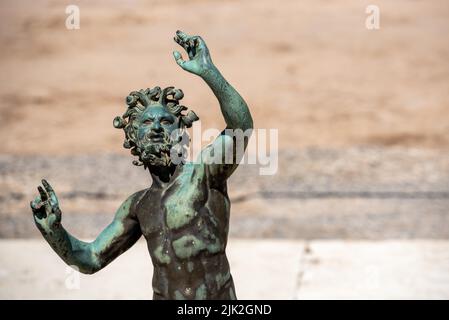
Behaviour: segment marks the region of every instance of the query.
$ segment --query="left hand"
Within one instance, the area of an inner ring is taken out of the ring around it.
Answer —
[[[186,62],[178,51],[174,51],[173,55],[178,65],[185,70],[192,73],[197,75],[202,76],[209,70],[214,66],[211,59],[209,51],[203,39],[199,36],[190,36],[181,31],[178,30],[174,39],[177,43],[185,49],[189,58]]]
[[[30,204],[33,213],[34,219],[36,224],[39,229],[47,234],[51,233],[55,227],[59,226],[61,222],[61,211],[59,207],[59,202],[55,192],[48,182],[46,180],[42,180],[43,188],[40,185],[38,188],[39,194]]]

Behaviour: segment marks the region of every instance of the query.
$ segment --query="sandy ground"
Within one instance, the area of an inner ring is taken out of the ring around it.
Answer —
[[[294,149],[306,146],[397,145],[440,148],[449,146],[449,59],[449,42],[445,41],[449,30],[449,3],[445,0],[417,1],[376,1],[381,13],[380,29],[372,32],[365,27],[366,7],[372,1],[281,1],[258,0],[239,2],[231,0],[215,2],[197,0],[143,1],[26,1],[8,0],[0,3],[0,109],[2,142],[0,149],[1,153],[26,154],[69,154],[101,152],[122,152],[122,133],[112,127],[112,119],[125,111],[124,99],[130,91],[157,85],[164,86],[173,85],[183,89],[186,95],[184,103],[198,113],[205,127],[223,128],[224,124],[216,101],[209,89],[201,80],[181,70],[174,62],[170,52],[178,47],[171,38],[177,29],[203,36],[210,48],[215,63],[249,102],[257,128],[279,128],[280,147]],[[65,25],[65,7],[69,4],[79,4],[81,20],[80,30],[66,30]]]
[[[449,299],[449,241],[383,241],[379,242],[359,241],[314,241],[310,242],[277,240],[244,240],[231,238],[227,248],[238,299]],[[145,242],[141,241],[102,271],[93,275],[81,275],[65,265],[48,246],[43,240],[0,240],[0,299],[151,299],[152,295],[151,285],[152,269]]]

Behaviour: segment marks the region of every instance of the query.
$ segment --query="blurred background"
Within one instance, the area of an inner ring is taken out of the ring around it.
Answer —
[[[203,80],[178,68],[170,52],[180,49],[172,39],[177,29],[204,37],[216,65],[248,102],[257,128],[279,129],[279,169],[275,176],[260,176],[257,165],[241,165],[229,181],[229,193],[232,201],[229,252],[238,298],[270,299],[319,298],[449,298],[449,41],[449,4],[446,0],[348,1],[326,0],[304,1],[207,1],[203,0],[117,1],[4,0],[0,2],[0,136],[0,238],[0,298],[151,298],[150,279],[152,266],[142,241],[100,274],[81,278],[81,289],[70,289],[66,280],[70,273],[35,228],[29,207],[41,178],[49,179],[60,198],[64,227],[81,239],[93,239],[110,222],[117,207],[129,195],[150,185],[150,176],[131,164],[133,158],[123,146],[123,131],[112,128],[112,118],[125,112],[125,97],[133,90],[160,85],[184,89],[184,103],[201,117],[203,129],[225,127],[216,99]],[[369,14],[364,10],[372,3],[380,8],[380,30],[368,30],[365,24]],[[66,29],[67,5],[77,5],[80,10],[80,29]]]

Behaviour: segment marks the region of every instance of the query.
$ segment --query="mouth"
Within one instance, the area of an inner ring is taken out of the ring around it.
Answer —
[[[149,138],[150,141],[154,143],[159,143],[164,141],[163,135],[161,134],[152,134]]]

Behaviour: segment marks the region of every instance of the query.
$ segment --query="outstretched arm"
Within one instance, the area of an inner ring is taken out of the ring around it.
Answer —
[[[57,254],[70,266],[75,266],[83,273],[91,274],[103,268],[121,254],[132,246],[141,236],[141,231],[138,222],[132,213],[131,207],[139,193],[130,196],[120,207],[117,211],[112,223],[104,229],[95,241],[89,243],[78,240],[67,232],[63,227],[61,223],[61,212],[56,194],[47,181],[42,180],[43,188],[39,185],[38,189],[40,194],[31,204],[34,218],[36,225],[46,240]]]
[[[209,86],[217,98],[226,124],[226,128],[216,140],[202,152],[202,157],[210,157],[212,147],[215,151],[220,150],[222,165],[214,166],[210,168],[217,174],[223,174],[226,179],[235,169],[243,156],[243,152],[246,148],[251,131],[253,127],[253,121],[248,107],[246,103],[240,95],[226,80],[212,62],[209,51],[203,39],[199,36],[190,36],[178,30],[174,40],[185,49],[189,57],[188,61],[183,60],[181,55],[177,50],[173,53],[177,64],[185,70],[201,77]],[[238,142],[243,145],[242,152],[238,154]],[[229,157],[224,157],[228,152],[232,153],[231,159],[231,163],[228,163]],[[237,129],[242,131],[240,133],[247,133],[242,136],[235,135]],[[236,141],[240,136],[242,141]]]

